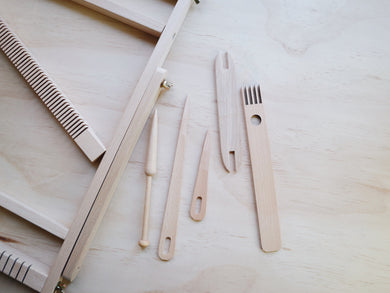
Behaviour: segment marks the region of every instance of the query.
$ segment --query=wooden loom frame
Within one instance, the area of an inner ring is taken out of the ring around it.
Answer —
[[[36,290],[45,293],[51,293],[63,278],[70,282],[75,278],[88,251],[89,246],[95,234],[118,184],[149,115],[155,104],[167,71],[161,67],[164,62],[190,8],[193,0],[178,0],[168,20],[165,25],[115,5],[108,0],[73,0],[73,1],[130,25],[152,35],[159,37],[153,52],[130,98],[111,142],[102,158],[90,185],[82,200],[80,207],[69,229],[35,211],[23,204],[0,192],[0,205],[54,235],[64,240],[54,263],[49,267],[15,249],[3,244],[0,245],[0,268],[2,272]]]

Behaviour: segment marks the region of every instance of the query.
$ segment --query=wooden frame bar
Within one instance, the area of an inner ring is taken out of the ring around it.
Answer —
[[[0,191],[0,206],[17,215],[21,217],[35,225],[60,238],[63,239],[65,238],[68,232],[68,228],[37,211],[22,202],[15,199],[5,193]]]
[[[164,29],[165,24],[159,22],[146,16],[130,10],[124,8],[108,0],[72,0],[72,1],[96,11],[102,14],[110,17],[147,33],[155,36],[159,37]]]

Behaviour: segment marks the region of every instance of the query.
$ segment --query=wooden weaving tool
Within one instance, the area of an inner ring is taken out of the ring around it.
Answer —
[[[231,56],[228,52],[220,52],[217,56],[215,60],[216,95],[217,97],[218,115],[218,119],[220,142],[220,146],[222,159],[225,169],[229,172],[238,171],[241,160],[239,117],[238,113],[239,105],[238,101],[236,98],[236,92],[238,93],[236,86],[236,80],[233,60]]]
[[[69,135],[92,162],[102,155],[105,151],[105,147],[98,138],[95,133],[77,111],[71,102],[54,83],[40,66],[28,50],[18,38],[8,27],[4,21],[0,18],[0,47],[3,52],[9,59],[42,101]]]
[[[195,221],[201,221],[205,217],[206,211],[208,192],[208,173],[210,157],[210,133],[211,132],[207,131],[204,141],[202,152],[195,184],[190,210],[190,214],[191,218]]]
[[[270,149],[260,90],[260,86],[255,86],[251,87],[242,87],[242,104],[244,109],[251,164],[258,219],[260,233],[261,245],[262,249],[266,252],[278,251],[281,247],[280,227],[275,190],[273,175]]]
[[[177,226],[179,213],[181,190],[183,171],[185,150],[187,134],[187,126],[189,119],[189,101],[187,97],[184,107],[177,142],[174,161],[171,176],[168,193],[159,243],[158,254],[160,259],[168,261],[173,258],[175,250]]]
[[[148,234],[149,226],[150,202],[151,197],[152,177],[156,174],[157,170],[157,156],[158,134],[158,119],[157,110],[155,110],[151,120],[149,143],[147,153],[147,157],[145,163],[145,168],[146,182],[145,193],[144,214],[142,232],[142,236],[139,242],[139,245],[144,248],[149,246]]]
[[[37,291],[45,293],[52,293],[57,284],[61,288],[61,281],[72,281],[77,274],[105,212],[117,186],[149,115],[153,108],[162,87],[167,87],[169,83],[165,82],[166,70],[162,68],[165,60],[193,1],[189,0],[178,0],[166,24],[156,29],[150,22],[142,20],[136,17],[129,17],[130,21],[125,22],[126,16],[122,16],[121,21],[159,37],[153,52],[145,68],[134,89],[110,144],[105,152],[89,187],[80,204],[79,209],[70,227],[65,229],[53,221],[44,221],[48,218],[30,208],[26,208],[26,204],[13,199],[9,201],[9,195],[4,195],[1,202],[4,207],[59,237],[63,239],[61,247],[53,263],[49,266],[43,265],[40,261],[4,244],[0,242],[0,264],[3,264],[3,272],[13,278]],[[109,1],[76,1],[94,4],[87,6],[113,17],[118,18],[117,6],[107,5]],[[41,75],[42,82],[48,80],[47,75]],[[138,13],[127,13],[131,16],[138,15]],[[31,80],[34,85],[37,79]]]

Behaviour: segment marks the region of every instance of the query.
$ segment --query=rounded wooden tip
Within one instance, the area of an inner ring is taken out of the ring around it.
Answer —
[[[150,243],[148,240],[142,240],[142,238],[139,242],[139,245],[144,248],[148,247]]]

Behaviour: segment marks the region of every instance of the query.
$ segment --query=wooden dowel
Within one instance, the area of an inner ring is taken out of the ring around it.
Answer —
[[[150,135],[147,156],[145,164],[146,185],[145,192],[144,215],[143,221],[142,236],[139,242],[140,247],[145,247],[149,246],[148,234],[149,226],[150,203],[151,199],[151,195],[152,177],[156,174],[157,170],[157,156],[158,134],[158,118],[157,111],[156,109],[152,118],[150,130]]]
[[[149,224],[150,206],[151,196],[152,176],[146,176],[145,200],[144,205],[144,215],[143,220],[142,235],[140,240],[139,241],[139,245],[144,248],[148,247],[150,243],[148,239]]]
[[[0,206],[17,215],[21,217],[35,225],[60,238],[64,239],[68,232],[68,228],[57,222],[53,220],[41,213],[33,209],[24,203],[0,191]]]
[[[139,13],[134,11],[129,10],[112,2],[108,0],[72,0],[72,1],[105,15],[140,30],[152,35],[159,37],[164,29],[165,25],[164,24]]]

